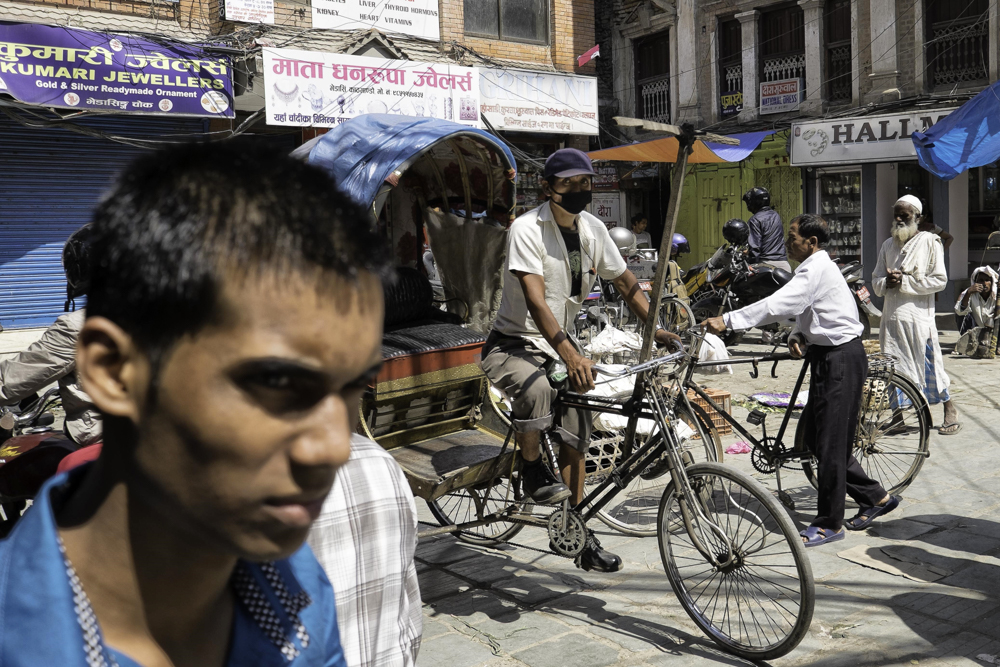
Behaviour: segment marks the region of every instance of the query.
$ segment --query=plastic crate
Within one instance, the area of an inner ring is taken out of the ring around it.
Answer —
[[[720,414],[715,410],[709,406],[708,402],[691,390],[688,390],[687,395],[689,401],[694,404],[702,408],[708,415],[720,435],[724,435],[732,433],[733,429],[732,425]],[[715,403],[721,406],[726,413],[731,413],[731,396],[730,392],[704,387],[704,391]]]

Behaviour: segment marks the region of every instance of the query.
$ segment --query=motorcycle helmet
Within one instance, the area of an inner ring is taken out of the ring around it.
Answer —
[[[612,240],[617,247],[620,253],[624,256],[630,256],[636,253],[636,237],[631,231],[623,227],[613,227],[609,232]]]
[[[741,246],[747,243],[749,236],[749,229],[746,223],[741,219],[731,219],[724,224],[723,229],[723,235],[726,241],[733,245]]]
[[[770,206],[770,195],[767,189],[760,187],[753,187],[744,194],[742,199],[751,213],[755,213],[766,206]]]
[[[690,245],[685,236],[679,233],[675,233],[672,237],[671,255],[677,255],[686,254],[691,252]]]
[[[92,227],[88,224],[79,229],[71,235],[64,246],[62,260],[67,282],[67,298],[63,309],[69,313],[71,304],[75,307],[74,299],[88,293],[90,282],[90,248],[92,236]]]

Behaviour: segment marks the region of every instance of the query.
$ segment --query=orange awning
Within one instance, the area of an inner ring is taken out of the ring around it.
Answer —
[[[588,153],[592,160],[605,160],[639,162],[676,162],[679,144],[677,137],[667,137]],[[714,163],[739,162],[749,156],[772,131],[765,131],[730,135],[729,136],[740,141],[738,146],[733,146],[718,144],[696,140],[693,146],[693,151],[688,158],[688,163]]]

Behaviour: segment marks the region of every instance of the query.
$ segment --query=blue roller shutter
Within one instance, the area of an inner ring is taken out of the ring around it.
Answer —
[[[0,324],[6,329],[47,326],[64,310],[65,284],[61,261],[62,246],[71,233],[90,220],[92,209],[119,171],[144,149],[100,138],[87,136],[61,129],[29,129],[0,114]],[[206,131],[206,121],[197,119],[165,119],[145,117],[79,119],[78,124],[111,134],[137,137],[166,139]]]

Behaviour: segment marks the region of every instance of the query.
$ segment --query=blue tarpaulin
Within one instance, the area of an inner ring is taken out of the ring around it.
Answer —
[[[912,136],[920,166],[944,180],[950,180],[968,169],[992,163],[1000,159],[1000,81],[987,88],[925,132],[915,132]]]
[[[514,169],[515,161],[511,152],[499,138],[482,130],[444,120],[384,114],[369,114],[359,116],[335,127],[319,138],[309,151],[308,162],[325,170],[333,176],[346,194],[363,206],[371,206],[379,189],[396,169],[443,138],[459,135],[475,135],[476,139],[493,147],[505,156],[510,168]]]

